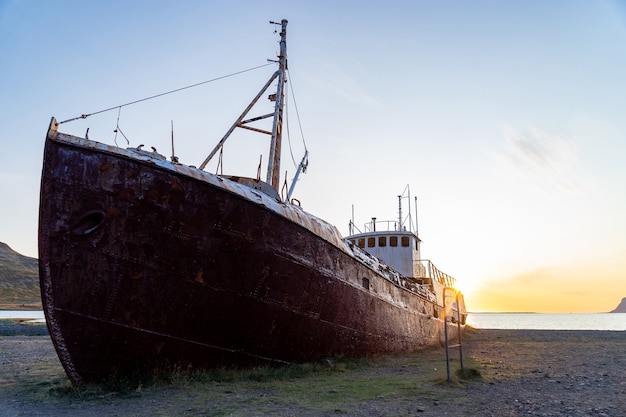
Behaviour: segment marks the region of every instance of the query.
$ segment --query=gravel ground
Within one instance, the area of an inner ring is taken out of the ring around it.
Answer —
[[[529,416],[577,416],[626,417],[626,332],[590,331],[483,330],[469,331],[464,341],[463,357],[467,369],[480,373],[481,377],[449,384],[445,382],[444,349],[432,349],[425,352],[393,358],[373,366],[364,366],[344,372],[339,380],[333,379],[338,397],[331,407],[320,411],[309,404],[302,404],[281,398],[281,392],[275,392],[263,385],[208,383],[199,386],[163,385],[122,393],[72,389],[64,375],[44,326],[18,324],[3,320],[0,324],[0,417],[31,416],[65,417],[70,416],[293,416],[303,417],[340,416]],[[419,381],[419,386],[398,391],[392,395],[376,395],[364,400],[352,401],[341,386],[358,381],[378,381],[386,378],[393,382],[395,377]],[[320,377],[313,374],[291,383],[314,387]],[[426,369],[438,366],[438,378],[424,377]]]
[[[468,355],[474,359],[486,382],[470,385],[468,391],[470,396],[481,398],[484,402],[485,411],[479,415],[508,416],[528,415],[551,416],[596,416],[600,417],[615,416],[626,416],[626,332],[589,331],[480,330],[469,344]]]

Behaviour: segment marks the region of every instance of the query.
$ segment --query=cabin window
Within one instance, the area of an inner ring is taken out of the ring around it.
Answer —
[[[363,238],[359,238],[358,241],[358,245],[360,248],[364,248],[365,246],[365,239]]]
[[[365,289],[369,290],[370,286],[370,282],[369,279],[364,277],[363,279],[362,277],[362,285]]]
[[[375,247],[375,238],[373,237],[369,237],[367,242],[367,246],[370,247]]]
[[[383,236],[382,235],[379,239],[378,245],[379,247],[383,247],[387,246],[387,237]]]
[[[407,236],[402,236],[401,239],[401,245],[404,247],[408,247],[410,246],[409,237]]]
[[[390,239],[390,246],[395,247],[399,246],[398,245],[398,240],[397,236],[391,236]]]

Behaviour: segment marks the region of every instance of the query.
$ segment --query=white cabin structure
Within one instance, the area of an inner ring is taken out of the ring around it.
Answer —
[[[446,290],[451,290],[455,288],[456,279],[437,269],[431,261],[422,258],[420,248],[421,240],[417,233],[417,222],[413,223],[410,210],[406,219],[402,215],[402,200],[406,196],[399,196],[399,207],[398,220],[388,221],[379,221],[374,217],[363,226],[363,231],[359,230],[351,220],[350,225],[350,234],[344,240],[361,249],[398,273],[402,279],[420,292],[427,291],[436,297],[436,302],[441,306],[448,305],[444,301],[444,297],[454,295],[451,291],[446,296]]]
[[[418,277],[422,272],[422,265],[417,261],[421,260],[420,247],[421,240],[413,232],[404,230],[376,230],[376,224],[374,219],[369,225],[371,226],[371,231],[352,235],[348,237],[351,242],[375,257],[379,259],[405,277]],[[393,222],[383,222],[388,224]]]

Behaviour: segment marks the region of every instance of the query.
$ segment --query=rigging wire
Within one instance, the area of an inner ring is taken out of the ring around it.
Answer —
[[[287,139],[288,142],[290,155],[293,163],[294,167],[297,167],[297,163],[293,154],[293,151],[289,126],[289,108],[287,100],[288,100],[288,94],[286,94],[285,97],[285,119],[284,117],[286,127]],[[285,84],[285,89],[287,89],[287,84]]]
[[[121,105],[118,110],[117,120],[116,123],[116,127],[114,131],[115,135],[114,140],[115,145],[118,146],[117,141],[117,136],[118,132],[122,135],[127,142],[127,145],[130,145],[130,143],[128,139],[119,126],[119,121],[121,110]]]
[[[300,130],[300,132],[305,150],[306,151],[308,151],[306,144],[302,127],[302,125],[299,114],[295,97],[295,93],[293,87],[293,83],[292,81],[290,82],[291,86],[291,90],[290,90],[294,104],[294,107],[296,112],[296,116],[298,121],[298,125]],[[291,81],[291,74],[289,71],[290,79]]]
[[[293,101],[299,128],[305,151],[308,152],[299,115],[295,98],[295,95],[293,87],[293,83],[291,80],[291,74],[289,71],[289,77],[291,89],[290,87],[289,92],[290,93]],[[289,125],[289,117],[286,117],[286,128],[289,147],[290,152],[293,164],[297,167],[298,165],[294,157],[291,142],[290,132]],[[289,106],[285,106],[287,113],[289,110]],[[288,98],[289,94],[286,95],[286,101]]]
[[[258,69],[275,64],[272,62],[243,70],[215,78],[190,85],[165,92],[116,106],[86,114],[59,122],[58,124],[60,124],[86,118],[90,116],[113,110],[119,108],[128,106],[177,92],[199,86],[205,84],[223,79]]]

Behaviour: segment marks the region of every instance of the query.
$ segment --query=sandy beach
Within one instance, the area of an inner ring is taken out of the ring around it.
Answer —
[[[184,377],[129,388],[72,387],[66,378],[44,326],[19,324],[4,320],[0,323],[0,416],[161,416],[378,416],[581,416],[620,417],[626,415],[626,332],[592,331],[488,330],[469,329],[464,340],[463,354],[465,369],[479,375],[465,380],[454,377],[452,384],[446,381],[445,349],[438,348],[410,354],[374,359],[354,366],[341,362],[329,362],[328,369],[319,369],[297,376],[256,376],[251,378],[236,374],[200,380]],[[453,372],[459,368],[458,351],[451,350]]]

